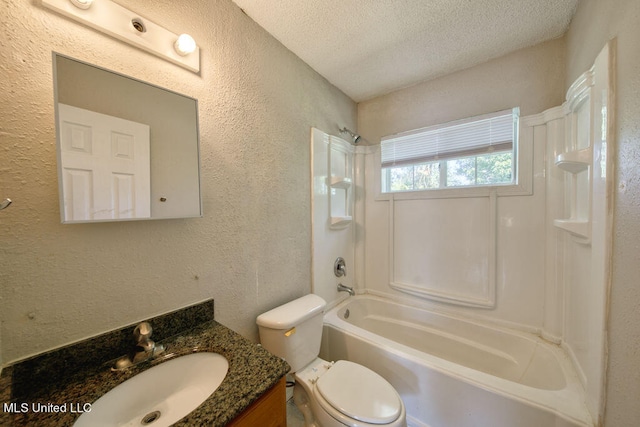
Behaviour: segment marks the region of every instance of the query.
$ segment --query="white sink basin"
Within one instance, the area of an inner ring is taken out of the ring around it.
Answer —
[[[195,409],[210,396],[220,386],[228,371],[228,361],[220,354],[203,352],[182,356],[153,367],[137,375],[117,386],[93,403],[90,412],[83,413],[76,421],[74,427],[125,426],[145,426],[160,427],[169,426],[182,418]]]

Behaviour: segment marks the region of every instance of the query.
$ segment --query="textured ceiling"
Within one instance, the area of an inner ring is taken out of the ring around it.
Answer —
[[[559,37],[566,31],[579,0],[261,0],[233,0],[245,13],[304,61],[354,100],[361,101],[468,67],[528,46]]]

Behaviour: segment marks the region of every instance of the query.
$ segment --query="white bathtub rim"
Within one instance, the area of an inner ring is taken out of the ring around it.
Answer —
[[[459,321],[477,323],[485,327],[495,329],[505,333],[515,335],[533,342],[555,345],[567,350],[567,345],[563,339],[554,335],[550,334],[539,328],[499,319],[465,313],[464,314],[454,310],[450,310],[417,304],[411,299],[404,297],[372,290],[364,290],[362,291],[356,291],[356,296],[347,296],[333,301],[325,307],[325,314],[335,308],[341,307],[354,299],[370,299],[382,302],[389,302],[408,307],[412,309],[424,310],[431,313],[444,316]],[[571,355],[569,351],[567,354]]]
[[[505,360],[515,363],[519,362],[512,355],[504,351],[482,344],[473,341],[468,338],[456,337],[452,334],[448,332],[440,331],[439,334],[440,336],[447,337],[454,339],[461,343],[474,346],[488,353]],[[410,321],[392,319],[395,324],[401,325],[406,324],[411,325]],[[424,327],[425,330],[431,330],[435,328],[429,327]],[[537,344],[537,342],[534,342],[534,351]],[[372,318],[376,318],[375,314]],[[382,315],[381,318],[385,318]],[[423,329],[422,327],[419,329]]]
[[[484,390],[501,395],[544,410],[550,411],[560,418],[589,427],[594,425],[588,412],[584,398],[584,390],[576,374],[567,365],[570,361],[560,348],[555,347],[536,336],[525,336],[525,338],[534,340],[539,345],[544,345],[557,358],[566,380],[565,388],[558,390],[543,390],[520,384],[460,365],[393,341],[352,325],[339,318],[337,311],[354,299],[370,298],[385,302],[389,299],[371,295],[358,295],[347,299],[325,313],[324,322],[354,338],[358,338],[372,345],[382,344],[382,348],[386,351],[397,356],[406,357],[415,363],[424,364],[426,360],[430,368],[436,371],[473,385]],[[506,330],[505,333],[526,334],[520,331]],[[443,316],[456,317],[441,313],[435,313]],[[469,322],[469,319],[459,318],[457,319]],[[527,394],[534,395],[535,399],[527,396]],[[390,301],[397,304],[404,305],[395,301]],[[358,333],[354,333],[354,329],[358,329]],[[416,308],[427,310],[423,308],[410,306]]]
[[[435,305],[433,301],[417,301],[402,295],[398,295],[369,289],[356,292],[356,297],[370,297],[382,301],[391,301],[398,304],[439,314],[458,320],[470,322],[480,322],[484,325],[498,328],[512,332],[517,331],[538,336],[545,340],[555,344],[560,344],[561,339],[553,335],[547,333],[540,327],[533,326],[492,317],[471,312],[461,312],[459,307],[446,308],[446,306],[440,305]],[[338,301],[334,301],[332,308],[345,302],[349,298],[345,298]],[[328,307],[325,311],[329,311]]]
[[[544,333],[541,329],[503,320],[465,314],[454,311],[433,308],[416,304],[408,299],[391,295],[366,291],[350,298],[355,299],[369,299],[381,302],[389,302],[412,309],[423,310],[432,314],[439,315],[461,322],[476,324],[489,329],[493,329],[506,334],[513,335],[536,344],[542,343],[545,346],[549,344],[558,346],[564,348],[564,340]],[[345,298],[332,306],[332,308],[341,307],[351,300]],[[325,309],[325,313],[329,311],[329,309]]]

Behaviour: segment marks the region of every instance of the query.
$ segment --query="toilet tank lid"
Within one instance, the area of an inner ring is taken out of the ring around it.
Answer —
[[[259,326],[275,329],[287,329],[299,324],[319,313],[321,313],[327,303],[320,297],[314,294],[309,294],[302,297],[275,308],[258,316],[256,321]]]

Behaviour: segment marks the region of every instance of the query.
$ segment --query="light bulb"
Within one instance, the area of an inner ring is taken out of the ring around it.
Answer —
[[[196,43],[194,39],[190,35],[186,34],[181,34],[178,38],[174,44],[174,48],[179,55],[184,56],[189,54],[195,51],[196,47]]]
[[[91,6],[93,2],[93,0],[70,0],[71,3],[75,6],[81,9],[89,9]]]

